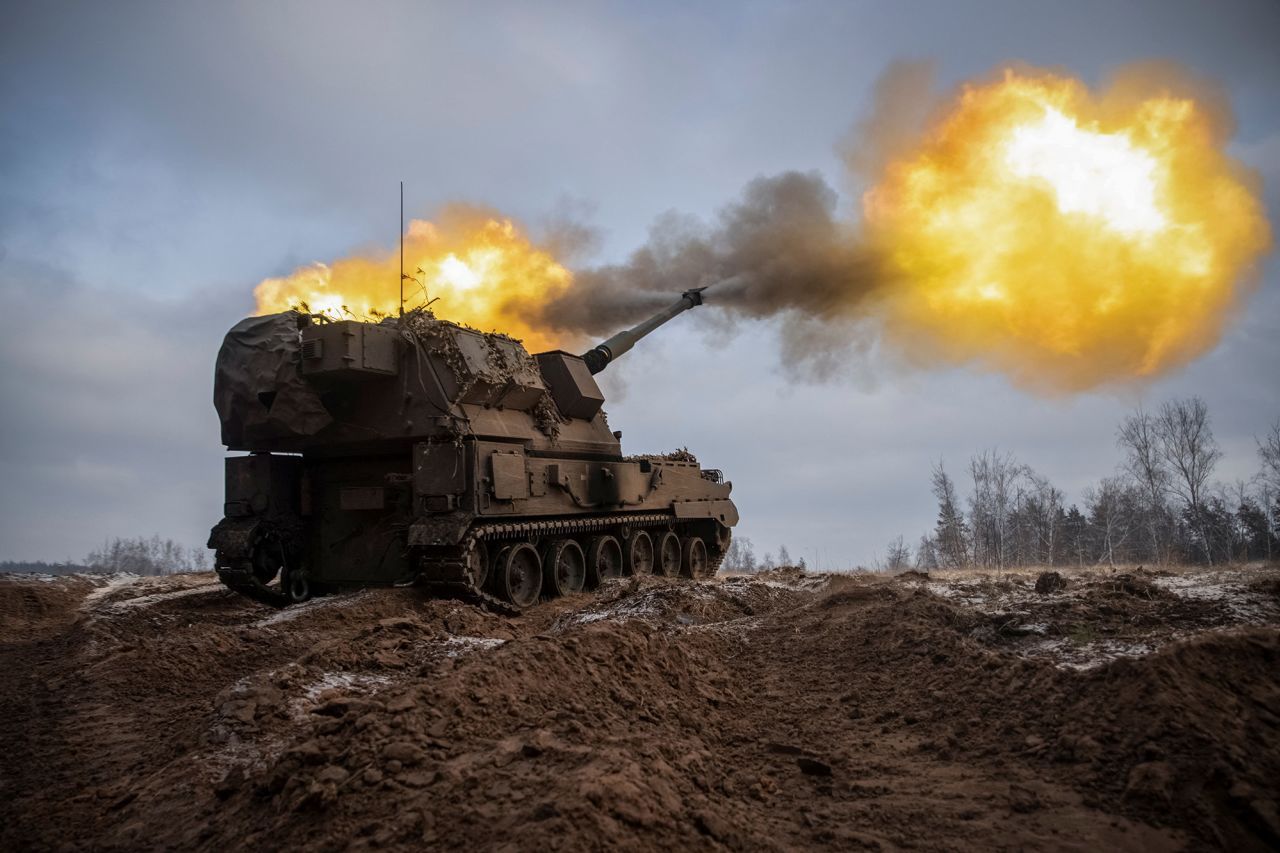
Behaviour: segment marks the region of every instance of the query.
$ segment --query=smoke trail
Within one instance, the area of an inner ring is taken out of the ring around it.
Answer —
[[[812,320],[832,321],[859,313],[859,305],[887,280],[877,254],[864,245],[851,225],[836,219],[837,193],[815,173],[791,172],[754,180],[745,189],[741,198],[723,210],[714,224],[703,225],[669,215],[653,227],[649,242],[624,263],[577,272],[573,288],[539,308],[542,323],[563,331],[601,336],[634,322],[670,302],[672,294],[690,287],[709,285],[708,302],[735,316],[755,319],[783,315],[784,340],[791,339],[789,362],[806,358],[801,341],[809,337],[790,325],[812,325]]]

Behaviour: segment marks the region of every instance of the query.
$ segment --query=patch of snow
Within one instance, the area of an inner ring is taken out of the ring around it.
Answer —
[[[268,627],[292,620],[315,611],[339,607],[347,607],[361,600],[368,594],[368,590],[361,590],[356,592],[313,598],[303,603],[290,605],[252,623],[251,627]]]
[[[89,591],[82,602],[82,609],[89,608],[102,599],[123,588],[131,585],[141,580],[141,576],[126,572],[112,575],[98,576],[93,580],[103,579],[101,585]]]
[[[170,592],[148,594],[113,602],[108,602],[97,608],[99,612],[110,613],[119,613],[133,608],[153,605],[160,602],[208,592],[221,585],[216,582],[212,582]]]
[[[681,630],[688,632],[708,632],[721,634],[749,642],[749,634],[760,628],[764,621],[763,616],[745,616],[734,619],[683,626]]]
[[[1040,641],[1023,647],[1018,652],[1021,656],[1031,658],[1048,658],[1059,668],[1080,671],[1091,670],[1121,658],[1140,658],[1153,653],[1162,643],[1151,641],[1130,641],[1106,640],[1077,644],[1064,639],[1052,639]],[[1166,642],[1176,638],[1169,636]]]
[[[809,575],[801,576],[797,581],[786,581],[763,578],[755,578],[745,575],[740,575],[726,578],[718,584],[723,587],[749,587],[754,586],[780,590],[804,592],[815,592],[827,588],[830,583],[830,578],[822,575]]]
[[[454,658],[466,653],[497,648],[509,642],[504,639],[469,636],[451,636],[443,644],[445,648],[445,653],[449,658]]]
[[[323,674],[317,679],[303,687],[302,694],[305,699],[313,702],[329,689],[340,689],[355,692],[370,692],[391,683],[391,679],[386,676],[342,671],[336,671]]]
[[[586,624],[603,620],[624,621],[630,619],[640,619],[659,616],[659,610],[654,606],[654,602],[646,597],[639,599],[624,599],[605,609],[584,611],[574,615],[568,620],[570,624]]]
[[[1271,599],[1261,596],[1249,589],[1246,576],[1239,572],[1203,572],[1154,578],[1152,584],[1185,599],[1218,603],[1223,605],[1233,618],[1243,623],[1256,624],[1269,624],[1280,620],[1280,607]]]

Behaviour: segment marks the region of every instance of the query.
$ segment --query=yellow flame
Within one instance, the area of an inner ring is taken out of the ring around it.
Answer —
[[[1080,213],[1104,219],[1114,230],[1129,233],[1158,231],[1167,221],[1155,203],[1157,162],[1154,157],[1136,147],[1125,133],[1106,133],[1083,129],[1069,117],[1050,106],[1041,121],[1014,128],[1004,150],[1005,163],[1012,174],[1019,177],[1044,179],[1052,189],[1059,209],[1063,214]]]
[[[1022,384],[1047,390],[1080,390],[1115,381],[1152,376],[1183,364],[1212,347],[1251,279],[1252,264],[1270,247],[1270,232],[1261,200],[1245,171],[1225,155],[1210,113],[1193,100],[1161,92],[1136,98],[1132,84],[1095,95],[1077,81],[1052,74],[1006,72],[997,82],[966,87],[949,113],[939,120],[916,148],[889,164],[882,181],[863,197],[869,239],[884,252],[900,279],[886,294],[887,334],[914,360],[924,364],[972,362],[1006,372]]]
[[[572,275],[546,251],[534,245],[511,220],[457,206],[445,212],[437,223],[413,219],[406,233],[404,270],[411,278],[404,282],[406,309],[421,305],[429,298],[437,301],[431,306],[440,317],[489,331],[497,330],[523,339],[532,351],[553,348],[558,341],[518,308],[521,303],[535,305],[560,294],[571,285]],[[319,263],[299,268],[286,277],[263,280],[254,291],[258,314],[282,311],[304,304],[312,311],[335,319],[371,317],[398,312],[400,259],[397,251],[345,258],[330,265]]]

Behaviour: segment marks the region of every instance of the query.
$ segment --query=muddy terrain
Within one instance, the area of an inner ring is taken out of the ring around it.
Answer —
[[[1272,849],[1280,844],[1280,569],[1248,567],[1197,573],[1129,572],[826,576],[790,570],[696,583],[631,578],[509,618],[405,589],[365,591],[275,612],[226,592],[211,575],[90,578],[0,577],[0,849],[546,849],[1071,849],[1075,850]]]

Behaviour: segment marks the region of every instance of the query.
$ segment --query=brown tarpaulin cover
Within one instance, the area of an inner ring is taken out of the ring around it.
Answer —
[[[222,441],[229,449],[243,449],[254,441],[315,435],[333,421],[316,391],[299,375],[300,329],[308,319],[298,312],[289,312],[245,318],[226,334],[216,360],[214,387],[214,404],[220,418]]]

